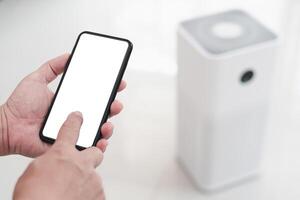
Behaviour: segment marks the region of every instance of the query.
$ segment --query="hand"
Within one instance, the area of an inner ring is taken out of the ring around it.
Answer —
[[[72,200],[93,200],[95,199],[100,200],[104,199],[104,193],[101,180],[95,170],[95,168],[102,162],[103,154],[99,148],[93,147],[80,151],[79,151],[74,147],[78,139],[80,129],[82,122],[82,116],[78,111],[70,114],[60,129],[57,139],[53,146],[43,155],[34,160],[28,167],[18,181],[15,188],[13,200],[38,200],[42,199],[47,200],[57,199]]]
[[[64,54],[45,63],[40,68],[23,79],[11,95],[5,104],[1,106],[0,115],[0,137],[0,155],[15,154],[19,154],[31,157],[35,157],[44,153],[51,146],[45,143],[40,140],[39,135],[40,128],[53,97],[54,93],[48,88],[48,84],[64,71],[64,68],[69,57],[69,54]],[[101,126],[101,131],[104,137],[96,144],[103,152],[107,145],[107,140],[112,134],[113,126],[109,121]],[[111,104],[111,116],[118,114],[122,109],[122,104],[116,100]],[[119,88],[119,91],[123,90],[126,86],[126,82],[122,81]]]

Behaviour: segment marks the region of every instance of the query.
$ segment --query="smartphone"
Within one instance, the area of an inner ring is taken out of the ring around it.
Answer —
[[[86,31],[85,31],[81,33],[78,37],[69,59],[67,63],[63,74],[51,104],[41,128],[40,135],[41,140],[48,143],[54,143],[60,128],[70,113],[74,111],[81,111],[84,119],[76,146],[79,149],[84,149],[96,145],[97,141],[101,138],[101,126],[107,121],[109,114],[111,105],[115,97],[124,73],[133,47],[131,42],[126,39]]]

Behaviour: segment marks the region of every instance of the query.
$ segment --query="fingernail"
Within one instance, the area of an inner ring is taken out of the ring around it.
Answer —
[[[76,111],[71,114],[73,114],[81,118],[83,118],[83,116],[81,112],[80,111]]]

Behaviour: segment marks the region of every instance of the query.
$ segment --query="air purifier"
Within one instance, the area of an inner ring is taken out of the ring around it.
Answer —
[[[274,33],[244,11],[238,10],[231,10],[221,13],[187,20],[179,24],[177,39],[177,52],[178,74],[177,86],[178,100],[178,159],[185,172],[195,181],[197,187],[206,191],[211,191],[223,188],[259,174],[260,168],[260,162],[267,121],[275,59],[278,46],[278,38]]]

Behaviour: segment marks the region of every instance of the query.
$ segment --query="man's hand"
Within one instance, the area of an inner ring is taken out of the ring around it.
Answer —
[[[82,122],[82,116],[78,111],[70,114],[60,130],[56,141],[52,147],[43,155],[39,157],[31,163],[23,174],[19,179],[16,185],[14,193],[14,199],[31,200],[38,200],[42,199],[47,200],[57,199],[72,200],[104,200],[104,193],[101,179],[94,169],[102,162],[103,154],[99,148],[93,147],[86,149],[82,151],[78,151],[75,147],[79,134],[80,129]]]
[[[48,88],[48,84],[64,71],[64,68],[69,57],[69,54],[64,54],[45,63],[37,70],[26,77],[22,80],[4,105],[0,106],[0,155],[15,154],[19,154],[31,157],[35,157],[40,155],[48,149],[50,145],[41,141],[39,137],[39,132],[46,113],[54,95],[52,91]],[[111,123],[107,122],[100,128],[104,139],[100,140],[97,145],[103,152],[105,150],[107,143],[106,139],[107,139],[112,135],[113,127]],[[113,101],[111,108],[111,116],[118,114],[122,109],[122,104],[117,101]],[[126,84],[123,80],[118,90],[120,91],[126,87]]]

